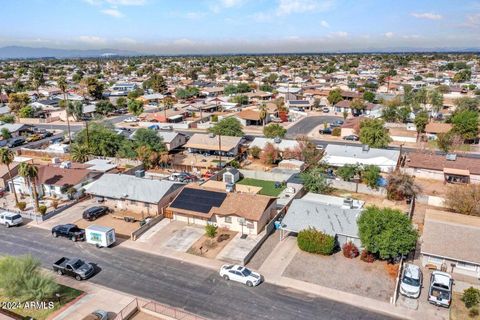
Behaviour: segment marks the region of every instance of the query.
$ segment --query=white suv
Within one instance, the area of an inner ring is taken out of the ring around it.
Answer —
[[[419,297],[422,285],[422,273],[419,267],[413,264],[405,264],[402,274],[401,278],[400,289],[400,293],[405,296],[415,299]]]
[[[11,226],[17,226],[22,224],[23,220],[20,214],[5,211],[0,213],[0,224],[2,224],[6,226],[7,228]]]

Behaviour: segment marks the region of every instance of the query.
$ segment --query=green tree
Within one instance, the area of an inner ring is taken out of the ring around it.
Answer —
[[[89,147],[86,145],[76,143],[72,145],[70,153],[71,155],[72,160],[82,163],[86,162],[89,160],[89,156],[90,152]]]
[[[207,224],[205,227],[205,231],[206,235],[210,238],[214,238],[216,236],[218,227],[212,224]]]
[[[378,188],[377,183],[381,175],[380,173],[381,171],[379,167],[375,165],[368,165],[363,168],[361,176],[362,176],[362,181],[368,186],[373,189],[377,189]]]
[[[374,102],[376,97],[375,94],[375,93],[369,91],[365,91],[363,95],[363,99],[366,101],[373,103]]]
[[[5,127],[0,130],[0,136],[1,136],[3,140],[7,140],[11,138],[12,136],[10,132],[7,128],[6,129]]]
[[[263,130],[263,133],[266,138],[273,138],[277,137],[284,138],[286,134],[287,130],[282,126],[278,124],[272,124],[265,126]]]
[[[33,118],[34,116],[34,110],[32,106],[28,105],[23,107],[18,111],[18,116],[21,118]]]
[[[459,134],[462,138],[467,140],[474,139],[478,136],[479,118],[479,113],[475,111],[465,110],[464,111],[456,112],[452,115],[451,120],[453,126],[452,129],[453,132]]]
[[[83,115],[83,103],[79,101],[77,101],[73,102],[69,101],[66,108],[67,115],[67,119],[68,119],[68,115],[71,115],[76,121],[80,121],[82,119]]]
[[[32,195],[34,199],[35,207],[35,211],[39,213],[39,202],[37,189],[38,169],[35,165],[32,164],[27,162],[23,162],[19,164],[18,169],[18,174],[26,180],[26,182],[29,186],[32,191]]]
[[[12,112],[16,114],[19,110],[30,103],[30,99],[27,93],[11,93],[8,97],[9,107],[11,111]]]
[[[312,228],[308,229],[302,230],[297,234],[297,242],[298,246],[301,250],[306,252],[324,255],[329,255],[333,254],[336,246],[336,242],[335,237],[327,234],[321,231],[318,231]]]
[[[147,80],[143,83],[143,87],[146,89],[151,89],[155,91],[155,92],[162,93],[166,91],[167,91],[167,85],[165,80],[163,76],[159,74],[155,73]]]
[[[382,259],[394,258],[399,256],[408,254],[415,248],[418,235],[407,215],[399,210],[388,208],[379,208],[375,206],[371,206],[366,208],[360,216],[357,222],[359,230],[359,234],[362,244],[368,252],[376,254]]]
[[[477,306],[480,302],[480,290],[476,288],[472,287],[468,287],[470,288],[465,289],[461,298],[461,299],[464,303],[466,308],[471,308]]]
[[[0,116],[0,121],[4,123],[14,123],[15,121],[15,116],[10,114],[8,114]]]
[[[330,104],[333,105],[334,105],[343,100],[342,93],[340,89],[335,89],[330,91],[328,96],[327,98]]]
[[[470,80],[472,74],[470,70],[462,70],[458,72],[454,75],[453,81],[458,83],[459,82],[465,82]]]
[[[432,109],[436,112],[439,112],[443,107],[443,94],[438,90],[433,90],[428,93],[428,99],[431,105],[432,105]]]
[[[138,100],[134,100],[130,99],[128,102],[128,111],[134,115],[137,116],[141,115],[144,111],[143,103],[142,102]]]
[[[364,119],[360,124],[360,140],[362,143],[374,148],[386,148],[391,141],[388,129],[384,128],[384,121],[380,119]]]
[[[355,176],[359,174],[361,170],[360,166],[356,165],[348,164],[346,164],[336,170],[336,174],[340,177],[345,181],[351,181]]]
[[[115,157],[120,148],[126,139],[123,135],[120,135],[116,133],[111,125],[109,126],[103,124],[97,123],[92,123],[89,127],[88,137],[89,143],[89,150],[92,155],[107,157]],[[75,139],[75,143],[82,145],[87,145],[87,132],[85,128],[76,134]]]
[[[249,100],[248,96],[244,95],[236,95],[229,99],[230,102],[236,103],[240,105],[248,105],[249,101]]]
[[[138,147],[143,146],[147,146],[151,150],[157,152],[161,152],[166,150],[165,144],[163,143],[162,138],[158,135],[156,131],[148,128],[141,128],[136,130],[133,136],[134,144]]]
[[[84,80],[86,89],[88,94],[95,99],[98,100],[102,99],[104,87],[102,83],[100,83],[96,77],[89,77],[85,79]]]
[[[224,119],[223,119],[214,125],[213,127],[209,128],[209,132],[213,133],[217,135],[226,136],[235,136],[240,137],[244,136],[244,134],[242,130],[242,126],[239,120],[233,117],[229,117]]]
[[[436,143],[438,148],[447,154],[452,148],[455,136],[452,132],[448,131],[450,132],[444,133],[438,133]]]
[[[13,151],[5,147],[4,148],[0,148],[0,163],[4,165],[6,165],[8,173],[9,179],[10,182],[12,179],[11,169],[10,165],[13,163],[14,159],[15,156]],[[18,199],[15,188],[15,185],[12,183],[11,185],[15,200],[16,205],[18,206]]]
[[[67,82],[65,78],[66,77],[60,77],[57,81],[57,83],[63,95],[63,103],[64,101],[63,107],[66,111],[67,126],[68,134],[69,141],[71,141],[71,131],[69,119],[69,110],[68,106],[69,104],[67,92],[68,86]],[[62,107],[60,103],[60,107]]]
[[[422,112],[417,113],[414,120],[414,123],[416,127],[417,133],[419,134],[425,131],[426,125],[427,125],[429,120],[428,113],[425,111],[420,111]]]
[[[455,100],[454,103],[456,107],[456,111],[459,112],[467,110],[471,111],[475,111],[479,110],[480,100],[479,98],[463,97]]]
[[[115,111],[115,106],[108,100],[101,100],[96,103],[96,107],[95,112],[104,116],[106,116],[110,113],[114,111]]]
[[[116,101],[116,109],[123,109],[127,107],[127,99],[124,97],[119,97]]]
[[[319,193],[329,193],[331,190],[330,184],[327,180],[326,176],[323,169],[319,167],[315,167],[309,170],[302,173],[301,176],[302,182],[303,180],[304,187],[308,192]]]

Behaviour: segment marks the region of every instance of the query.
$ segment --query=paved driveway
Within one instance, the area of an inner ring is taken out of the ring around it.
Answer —
[[[165,247],[173,249],[177,251],[186,252],[199,238],[203,236],[205,232],[202,228],[191,226],[186,226],[183,228],[175,231],[172,235],[170,239],[166,242]]]
[[[336,120],[343,120],[343,117],[333,116],[310,116],[301,120],[294,125],[290,127],[287,131],[286,137],[290,139],[294,139],[298,137],[298,136],[302,136],[306,135],[316,127],[324,122],[331,123]]]

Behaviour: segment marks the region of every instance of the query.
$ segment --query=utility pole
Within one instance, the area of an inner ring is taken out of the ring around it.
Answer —
[[[221,148],[221,135],[218,135],[219,141],[219,163],[221,169],[222,167],[222,163]]]

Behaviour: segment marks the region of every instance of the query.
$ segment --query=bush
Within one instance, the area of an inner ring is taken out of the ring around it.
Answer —
[[[467,308],[470,308],[476,306],[480,301],[480,290],[473,287],[464,290],[461,300],[462,300]]]
[[[229,164],[231,167],[239,169],[237,168],[240,168],[240,163],[236,160],[232,160]]]
[[[24,211],[26,207],[26,203],[24,202],[18,202],[17,207],[20,209],[18,210]]]
[[[250,149],[250,155],[254,158],[258,159],[262,150],[260,150],[262,149],[256,146],[255,146],[251,148]]]
[[[360,257],[361,260],[368,263],[373,263],[375,260],[375,256],[371,253],[365,250],[362,250]]]
[[[469,316],[472,318],[477,317],[480,313],[478,309],[478,308],[475,307],[469,310]]]
[[[334,128],[333,128],[332,132],[332,136],[335,136],[340,137],[341,135],[341,128],[337,127],[336,127]]]
[[[298,233],[297,242],[300,249],[307,252],[325,255],[331,255],[334,251],[336,244],[335,237],[331,236],[320,231],[315,230],[313,227],[309,229],[303,230]]]
[[[59,205],[59,204],[58,200],[54,199],[56,200],[53,200],[51,204],[54,209],[57,209]]]
[[[47,207],[44,205],[40,205],[39,208],[38,208],[41,215],[45,215],[46,211],[47,211]]]
[[[210,238],[214,238],[216,236],[217,232],[217,226],[216,226],[212,224],[207,224],[205,227],[205,231],[207,236]]]
[[[359,251],[358,249],[353,242],[349,241],[351,242],[345,243],[342,247],[342,251],[344,256],[351,259],[355,258],[359,255]]]

